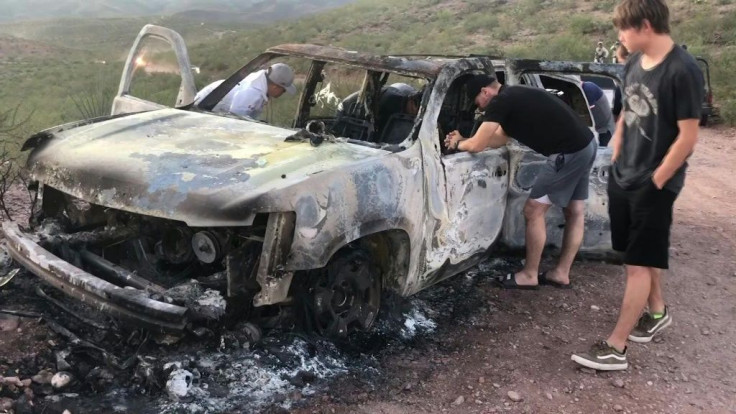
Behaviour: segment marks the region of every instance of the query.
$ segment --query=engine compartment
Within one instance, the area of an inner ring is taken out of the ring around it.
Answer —
[[[238,228],[192,228],[181,222],[134,214],[88,203],[46,186],[43,190],[40,207],[31,217],[31,227],[39,245],[70,264],[119,287],[144,291],[151,299],[187,307],[190,320],[204,322],[220,320],[228,312],[237,310],[240,318],[247,317],[252,308],[249,304],[260,289],[256,276],[265,234],[268,215],[258,215],[251,226]],[[226,302],[239,303],[239,307],[227,306]]]

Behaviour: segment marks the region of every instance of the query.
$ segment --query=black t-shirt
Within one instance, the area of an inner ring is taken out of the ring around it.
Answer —
[[[625,125],[622,149],[613,169],[613,177],[622,189],[637,189],[650,180],[655,170],[659,166],[679,134],[678,120],[700,119],[704,94],[704,82],[702,73],[694,58],[679,46],[675,46],[660,64],[649,70],[644,70],[641,65],[642,53],[636,53],[631,56],[625,67],[622,116],[624,116]],[[683,188],[687,164],[684,164],[666,184],[665,188],[678,193]]]
[[[525,86],[502,86],[497,96],[493,98],[485,110],[485,121],[499,123],[507,135],[514,138],[533,150],[546,156],[558,153],[573,153],[584,149],[594,137],[592,131],[587,127],[576,113],[560,99],[543,89]]]

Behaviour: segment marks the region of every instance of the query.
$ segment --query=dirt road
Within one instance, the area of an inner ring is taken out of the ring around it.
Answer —
[[[671,271],[666,275],[666,294],[675,323],[652,344],[630,346],[630,370],[617,373],[600,373],[578,369],[570,360],[570,353],[586,349],[593,341],[604,339],[614,324],[623,291],[623,268],[599,263],[577,263],[574,269],[573,291],[548,288],[530,292],[502,291],[492,286],[490,277],[519,265],[517,260],[490,260],[477,268],[420,294],[414,301],[428,310],[398,324],[403,329],[415,329],[413,324],[431,319],[423,333],[400,340],[393,334],[364,337],[360,346],[298,343],[308,353],[279,359],[296,359],[293,375],[282,382],[290,387],[277,398],[264,399],[262,405],[199,405],[203,412],[392,413],[736,413],[736,330],[733,323],[736,312],[736,181],[733,177],[733,160],[736,155],[736,130],[706,129],[694,156],[686,187],[676,205]],[[35,406],[27,404],[28,398],[15,406],[30,411],[53,413],[71,407],[71,413],[85,412],[83,401],[97,405],[96,412],[191,412],[192,405],[162,409],[166,394],[120,398],[116,390],[131,386],[129,381],[110,381],[105,386],[83,387],[83,380],[76,384],[74,402],[48,402],[50,397],[35,396]],[[52,352],[62,348],[60,338],[48,332],[42,322],[24,318],[19,328],[0,333],[0,375],[31,376],[41,368],[55,366]],[[183,345],[193,355],[191,365],[202,370],[202,381],[210,384],[207,394],[214,397],[218,378],[241,375],[245,384],[254,382],[236,369],[251,364],[227,359],[221,348],[225,340],[217,338]],[[30,300],[22,282],[13,288],[0,289],[0,307],[24,308]],[[238,389],[244,394],[262,393],[265,388],[234,388],[234,379],[220,384],[219,403],[231,401]],[[158,359],[181,358],[188,351],[150,350]],[[269,359],[262,346],[248,361]],[[0,396],[16,400],[19,394],[0,389]],[[213,360],[220,361],[217,369],[207,374]],[[322,378],[316,373],[327,371],[331,374]]]

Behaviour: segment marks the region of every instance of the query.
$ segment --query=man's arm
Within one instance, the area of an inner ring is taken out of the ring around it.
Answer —
[[[623,142],[623,133],[625,125],[624,116],[623,111],[622,111],[616,124],[615,131],[610,144],[612,148],[612,162],[616,161],[620,153]]]
[[[483,122],[473,137],[466,139],[461,136],[458,131],[454,131],[449,134],[445,141],[447,148],[474,153],[480,152],[488,148],[498,148],[506,145],[508,139],[503,135],[498,133],[500,129],[500,124],[495,122]]]
[[[662,189],[666,184],[682,166],[688,158],[693,152],[698,139],[699,119],[687,119],[678,121],[679,133],[675,141],[668,151],[664,159],[654,173],[652,179],[657,188]]]

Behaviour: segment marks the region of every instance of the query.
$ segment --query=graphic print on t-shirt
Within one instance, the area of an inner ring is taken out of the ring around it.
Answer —
[[[625,93],[626,99],[626,110],[624,115],[626,124],[628,128],[638,128],[642,138],[652,142],[653,138],[646,131],[653,131],[655,127],[656,117],[658,114],[658,104],[654,95],[646,85],[639,83],[635,83],[626,87]]]

